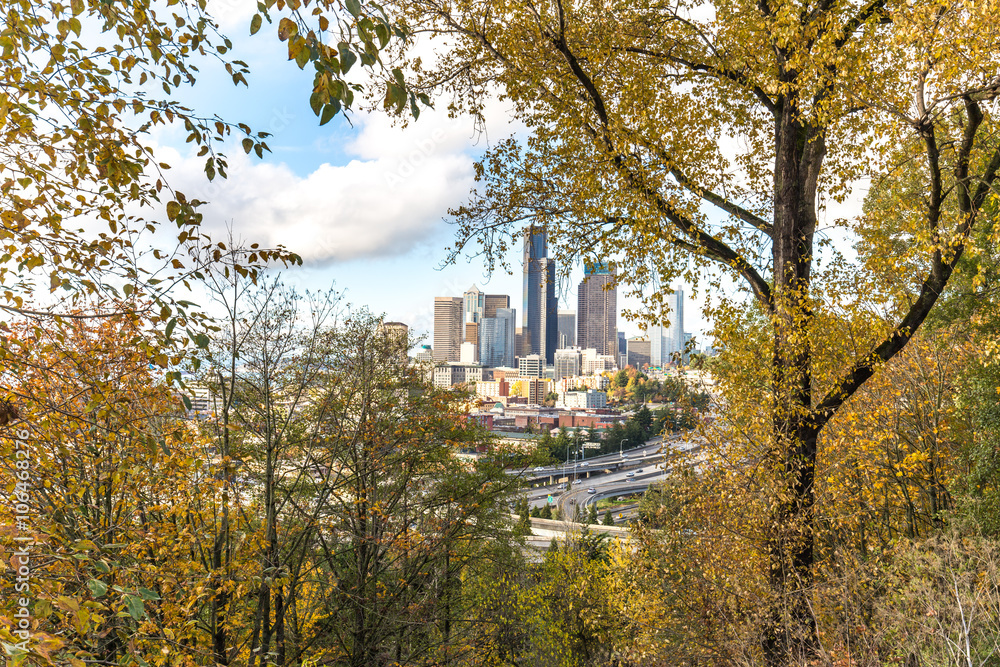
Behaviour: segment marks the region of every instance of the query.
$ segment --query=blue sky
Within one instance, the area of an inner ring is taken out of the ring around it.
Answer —
[[[444,219],[448,208],[462,204],[472,187],[473,162],[487,146],[515,132],[506,109],[499,103],[488,109],[486,133],[476,135],[471,118],[448,119],[446,113],[428,110],[405,130],[381,114],[353,114],[351,124],[339,116],[322,128],[308,106],[312,77],[287,60],[284,48],[267,26],[251,39],[247,28],[255,1],[215,0],[211,7],[236,47],[232,55],[250,64],[249,88],[235,88],[222,68],[205,63],[200,82],[181,99],[204,114],[214,114],[274,134],[267,142],[273,151],[260,160],[246,156],[236,144],[227,153],[230,159],[229,179],[209,184],[203,177],[203,160],[194,156],[177,129],[154,135],[159,152],[175,166],[169,175],[175,187],[188,196],[206,200],[205,227],[220,237],[228,224],[244,239],[266,245],[282,244],[305,257],[306,266],[286,271],[283,279],[304,289],[345,289],[347,301],[409,324],[418,334],[431,332],[434,296],[458,296],[473,283],[489,293],[510,294],[514,307],[521,309],[520,256],[510,258],[516,274],[511,277],[499,269],[488,281],[481,261],[460,259],[457,264],[441,268],[454,234]],[[687,301],[685,330],[699,332],[705,329],[697,302]],[[583,273],[578,266],[563,290],[563,308],[575,308],[576,286]],[[638,335],[639,325],[619,319],[619,329]]]

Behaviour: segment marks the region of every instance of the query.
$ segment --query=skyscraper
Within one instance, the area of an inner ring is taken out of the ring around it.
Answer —
[[[502,366],[513,367],[515,362],[515,335],[516,313],[514,309],[506,308],[497,308],[494,317],[484,317],[479,324],[479,359],[481,364],[486,367],[498,367]]]
[[[616,269],[614,264],[586,264],[584,279],[578,286],[577,328],[577,345],[583,349],[594,348],[599,354],[616,356],[618,349],[617,314],[617,299],[615,283]]]
[[[497,308],[510,308],[510,297],[507,295],[502,295],[488,294],[485,295],[483,317],[496,317]]]
[[[478,323],[484,314],[486,296],[474,283],[464,294],[464,321],[467,323]]]
[[[572,310],[557,310],[558,326],[558,344],[557,349],[561,349],[576,346],[576,311]]]
[[[525,233],[523,270],[522,346],[519,352],[522,357],[533,354],[542,356],[547,364],[552,364],[558,339],[557,310],[558,305],[555,293],[555,261],[547,257],[546,233],[532,228]]]
[[[434,322],[434,335],[433,352],[435,361],[458,361],[460,357],[460,346],[463,341],[463,297],[435,297]]]
[[[680,287],[675,287],[673,294],[666,295],[664,299],[664,314],[669,320],[669,326],[665,327],[658,323],[653,325],[649,328],[650,348],[650,364],[654,366],[662,366],[671,362],[673,353],[682,351],[684,344],[683,330],[684,326],[684,316],[683,312],[684,294]]]

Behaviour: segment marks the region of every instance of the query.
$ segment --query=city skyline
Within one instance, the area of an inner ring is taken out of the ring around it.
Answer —
[[[514,366],[516,361],[530,356],[543,358],[547,366],[558,366],[558,352],[565,349],[590,350],[592,354],[605,355],[627,366],[630,351],[626,339],[645,340],[645,353],[639,356],[654,367],[670,363],[674,353],[682,351],[696,333],[685,331],[685,290],[678,285],[664,298],[661,316],[669,320],[668,325],[651,324],[643,336],[631,337],[617,326],[619,311],[617,304],[616,266],[613,262],[589,264],[577,289],[578,311],[561,309],[551,314],[558,343],[551,348],[551,357],[542,350],[529,348],[531,331],[526,342],[523,334],[531,320],[521,315],[522,328],[515,328],[518,309],[502,307],[510,304],[511,296],[503,294],[486,294],[474,284],[463,292],[462,297],[446,295],[434,297],[435,313],[433,359],[439,362],[475,362],[487,367]],[[527,232],[524,240],[523,303],[530,306],[532,295],[538,304],[544,304],[552,290],[540,277],[552,265],[547,263],[544,234]],[[575,332],[575,341],[566,333],[571,331]],[[536,305],[536,318],[542,309]],[[550,321],[543,328],[553,327]],[[699,340],[699,347],[708,343]],[[541,322],[534,323],[542,330]]]

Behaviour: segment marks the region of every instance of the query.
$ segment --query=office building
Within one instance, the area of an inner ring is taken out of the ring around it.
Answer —
[[[650,343],[649,339],[635,338],[627,340],[626,349],[626,364],[640,370],[650,364]]]
[[[497,310],[501,308],[510,309],[510,297],[507,295],[498,295],[486,294],[484,300],[483,318],[495,318]]]
[[[409,341],[408,326],[400,322],[381,322],[381,330],[386,334],[386,338],[399,346],[399,355],[401,359],[405,361],[408,357],[409,347]]]
[[[467,323],[478,323],[484,314],[485,306],[485,294],[479,290],[474,283],[463,295],[464,307],[464,321]]]
[[[462,342],[464,325],[463,310],[463,297],[435,297],[433,350],[434,360],[440,362],[447,362],[458,361],[460,357],[460,346]]]
[[[519,358],[518,363],[519,377],[526,378],[543,378],[546,365],[545,358],[540,355],[527,355]]]
[[[660,367],[671,364],[675,361],[675,356],[683,350],[684,340],[683,336],[684,316],[683,312],[684,292],[679,288],[675,286],[673,294],[664,295],[664,311],[661,317],[661,322],[655,323],[649,327],[650,350],[650,365]],[[666,327],[661,323],[664,317],[670,321]]]
[[[578,289],[577,328],[576,342],[578,347],[595,349],[601,355],[617,356],[618,348],[617,313],[617,291],[615,285],[616,270],[613,264],[602,264],[598,263],[585,265],[585,276]]]
[[[473,364],[453,362],[436,365],[433,370],[433,383],[436,388],[447,388],[461,384],[467,384],[482,381],[482,366],[478,364]]]
[[[493,317],[484,317],[479,324],[479,361],[486,367],[512,367],[515,363],[515,333],[516,313],[514,309],[508,308],[496,308]]]
[[[557,316],[558,338],[557,349],[562,349],[576,346],[576,311],[572,310],[557,310]]]
[[[582,354],[580,348],[565,348],[556,351],[554,359],[554,368],[553,379],[557,381],[565,377],[574,377],[580,375],[582,364]]]
[[[523,265],[523,285],[522,336],[520,356],[535,355],[543,356],[546,364],[552,364],[558,340],[557,300],[555,293],[555,261],[547,257],[546,232],[531,229],[526,232],[524,242]]]
[[[563,407],[573,409],[598,409],[607,407],[607,393],[603,391],[596,391],[591,389],[584,391],[569,391],[561,394],[557,403],[557,407]]]

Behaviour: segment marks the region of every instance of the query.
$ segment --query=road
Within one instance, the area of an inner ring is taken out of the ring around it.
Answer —
[[[623,452],[598,456],[576,465],[563,465],[538,468],[525,474],[537,485],[527,490],[530,507],[543,507],[551,495],[563,517],[572,517],[578,506],[583,512],[587,505],[604,498],[643,492],[654,482],[663,478],[665,474],[664,465],[672,458],[671,453],[691,452],[698,447],[697,443],[682,441],[669,442],[665,449],[660,438],[656,438],[639,447]],[[573,479],[570,491],[559,489],[565,479]],[[595,493],[588,493],[592,487]]]

